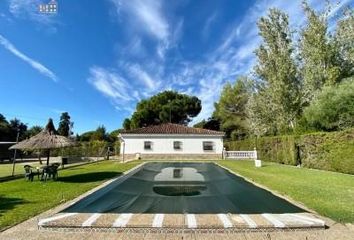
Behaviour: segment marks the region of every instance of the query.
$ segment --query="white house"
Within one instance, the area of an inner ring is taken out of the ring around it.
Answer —
[[[121,155],[124,160],[136,158],[147,159],[211,159],[222,158],[223,146],[223,140],[224,132],[215,131],[204,129],[188,127],[182,125],[167,123],[168,124],[163,124],[131,130],[123,132],[119,135],[121,142],[121,146],[120,151]]]

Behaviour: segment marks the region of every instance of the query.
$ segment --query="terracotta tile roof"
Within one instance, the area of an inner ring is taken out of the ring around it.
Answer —
[[[165,123],[165,124],[156,125],[152,126],[135,129],[126,131],[124,131],[120,134],[177,134],[186,135],[184,134],[199,135],[209,135],[220,136],[224,136],[224,132],[216,131],[205,129],[188,127],[180,124]]]

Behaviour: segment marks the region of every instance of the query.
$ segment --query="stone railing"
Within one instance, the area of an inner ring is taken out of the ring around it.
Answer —
[[[257,150],[255,149],[252,151],[224,151],[223,154],[224,158],[227,159],[252,159],[257,160]]]
[[[250,159],[254,160],[256,168],[257,167],[261,167],[262,165],[262,164],[261,160],[258,159],[257,152],[256,148],[255,147],[253,151],[223,151],[223,158],[226,159]]]

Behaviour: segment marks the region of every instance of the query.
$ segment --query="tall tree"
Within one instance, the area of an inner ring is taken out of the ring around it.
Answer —
[[[258,60],[255,70],[256,76],[259,82],[257,92],[262,93],[262,96],[267,98],[270,105],[267,107],[272,111],[269,113],[276,113],[273,117],[271,125],[275,125],[278,131],[288,128],[294,128],[297,118],[301,111],[301,83],[297,75],[297,70],[293,55],[292,32],[289,25],[288,15],[277,9],[270,9],[267,17],[261,17],[258,23],[259,33],[263,41],[260,46],[255,52]],[[257,112],[252,115],[257,117]],[[260,108],[267,111],[267,108]]]
[[[131,129],[130,125],[131,127],[131,120],[128,118],[126,118],[123,122],[123,128],[126,130],[130,130]]]
[[[17,137],[17,133],[19,133],[19,140],[21,140],[25,139],[26,135],[25,134],[27,130],[27,125],[23,123],[18,119],[14,118],[15,119],[10,120],[9,124],[10,132],[10,140],[15,141]]]
[[[249,97],[248,87],[247,89],[248,79],[245,77],[241,77],[237,79],[234,85],[227,83],[224,87],[221,93],[219,101],[215,105],[215,110],[213,114],[213,118],[220,120],[220,126],[221,130],[225,131],[227,137],[232,137],[237,140],[246,136],[248,131],[248,120],[246,114],[246,105],[248,101]]]
[[[117,129],[115,130],[114,130],[108,134],[108,141],[112,143],[117,141],[119,140],[118,137],[119,133],[123,130],[121,129]]]
[[[344,13],[343,18],[337,22],[337,27],[335,37],[336,49],[338,52],[338,63],[340,64],[342,71],[342,77],[348,77],[354,75],[354,9],[348,8]]]
[[[300,33],[300,47],[299,51],[302,65],[301,71],[304,83],[304,96],[306,97],[305,101],[310,102],[315,94],[322,89],[323,85],[331,85],[339,81],[340,77],[340,67],[336,65],[335,61],[336,59],[336,54],[334,50],[334,43],[332,38],[328,36],[328,25],[327,21],[328,17],[328,10],[321,12],[317,12],[309,6],[308,1],[303,1],[303,9],[307,18],[307,23]]]
[[[64,136],[68,136],[72,135],[72,134],[71,130],[73,126],[73,122],[70,121],[71,118],[68,112],[63,112],[61,115],[58,130],[58,134]]]
[[[198,115],[201,110],[201,102],[198,98],[194,96],[190,96],[173,91],[164,91],[148,99],[140,101],[137,105],[136,110],[133,114],[130,120],[125,119],[124,124],[124,129],[129,129],[127,128],[133,129],[146,126],[169,122],[181,124],[188,124],[192,118]]]

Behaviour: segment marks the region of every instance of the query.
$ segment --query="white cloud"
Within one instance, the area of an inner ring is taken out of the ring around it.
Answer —
[[[140,0],[121,1],[119,0],[111,0],[115,5],[119,14],[122,11],[124,11],[131,16],[131,18],[136,20],[141,24],[137,25],[143,30],[149,33],[158,39],[164,41],[166,41],[169,35],[169,26],[166,20],[163,15],[161,1],[155,0],[148,1]]]
[[[126,102],[134,99],[129,95],[130,89],[129,85],[125,79],[120,76],[117,72],[112,71],[96,66],[90,67],[90,77],[88,78],[88,82],[93,85],[96,89],[106,96],[112,99],[117,103],[120,101]]]
[[[147,87],[148,89],[152,91],[157,90],[160,84],[161,83],[157,80],[159,79],[153,79],[153,77],[151,76],[137,64],[130,64],[132,65],[127,65],[128,69],[129,72],[132,77],[137,79]]]
[[[127,1],[117,0],[109,0],[114,4],[117,13],[120,18],[123,14],[125,16],[130,27],[129,30],[139,34],[142,33],[146,33],[157,41],[156,52],[157,56],[162,60],[164,60],[166,51],[168,50],[170,46],[171,38],[173,38],[170,33],[170,26],[168,21],[164,15],[164,13],[161,0],[151,0],[147,1],[143,0],[131,0]]]
[[[217,12],[213,12],[215,13],[211,14],[205,22],[205,24],[203,28],[202,33],[203,38],[207,38],[209,36],[209,32],[212,25],[215,21],[216,20],[218,15]]]
[[[0,34],[0,44],[4,46],[5,48],[13,54],[21,59],[26,62],[43,75],[51,79],[56,82],[58,79],[56,75],[50,70],[42,64],[39,62],[29,57],[23,53],[18,50],[13,44]]]

